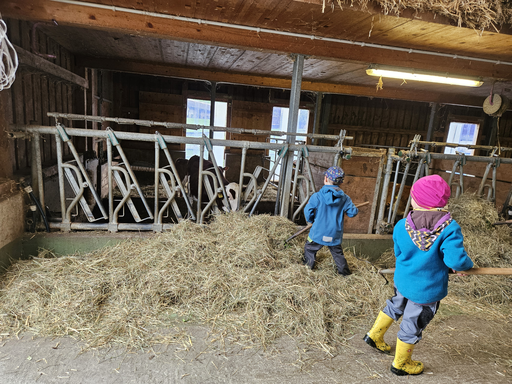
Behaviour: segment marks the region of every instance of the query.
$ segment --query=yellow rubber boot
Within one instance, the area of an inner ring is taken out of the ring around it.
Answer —
[[[383,353],[389,353],[391,348],[388,344],[384,342],[384,335],[391,325],[394,320],[381,311],[377,317],[373,326],[369,332],[364,336],[364,340],[367,344]]]
[[[417,375],[422,373],[424,369],[424,366],[422,362],[412,360],[411,357],[413,352],[414,346],[413,344],[408,344],[403,342],[399,339],[397,339],[396,352],[394,360],[391,367],[391,372],[395,374],[400,376],[409,375]]]

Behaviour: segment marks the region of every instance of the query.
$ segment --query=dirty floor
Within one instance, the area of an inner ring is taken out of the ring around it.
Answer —
[[[116,349],[81,352],[80,344],[71,338],[48,339],[34,338],[27,334],[17,339],[6,339],[0,345],[0,384],[43,383],[124,383],[277,383],[281,384],[332,383],[512,383],[512,350],[511,344],[512,324],[507,321],[486,321],[481,318],[459,315],[443,319],[430,329],[426,330],[423,339],[417,346],[413,357],[424,362],[426,368],[424,374],[418,376],[398,377],[388,371],[393,357],[373,351],[363,340],[364,330],[354,334],[341,352],[333,356],[314,348],[299,347],[291,340],[283,339],[270,350],[243,347],[234,343],[222,345],[207,338],[207,329],[194,325],[187,330],[191,337],[189,343],[178,345],[155,346],[151,349],[131,352]],[[386,341],[394,347],[398,325],[394,323],[386,335]]]

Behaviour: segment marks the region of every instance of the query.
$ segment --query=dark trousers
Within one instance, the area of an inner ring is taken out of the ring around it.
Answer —
[[[346,260],[344,256],[343,250],[341,244],[334,246],[328,246],[336,266],[338,274],[346,276],[351,274]],[[312,241],[306,241],[305,248],[304,247],[305,264],[311,269],[313,269],[315,264],[317,252],[324,246]]]

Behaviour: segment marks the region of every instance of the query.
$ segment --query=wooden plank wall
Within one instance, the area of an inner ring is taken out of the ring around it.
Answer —
[[[343,160],[341,165],[345,173],[345,180],[341,187],[346,194],[350,197],[355,204],[359,204],[367,201],[371,204],[361,207],[357,216],[353,218],[346,218],[344,225],[344,233],[367,233],[371,214],[372,204],[377,197],[375,195],[375,188],[381,156],[385,156],[386,150],[370,150],[366,152],[372,152],[375,157],[361,156],[357,153],[348,160]],[[311,152],[309,158],[317,192],[324,184],[324,173],[334,163],[334,155],[325,153]]]
[[[182,123],[186,122],[186,98],[193,98],[209,100],[209,83],[178,79],[150,77],[130,74],[114,74],[115,101],[114,108],[114,114],[119,117],[134,118]],[[229,127],[264,130],[270,130],[272,121],[272,106],[288,106],[289,92],[285,91],[264,89],[222,84],[217,87],[216,100],[228,102],[228,123]],[[227,133],[226,138],[231,140],[266,141],[268,136],[257,136],[250,134]],[[305,98],[300,107],[310,109],[310,130],[312,129],[313,119],[313,105],[309,99]],[[227,153],[238,153],[242,151],[234,148],[226,148]],[[153,132],[156,130],[140,127],[139,132]],[[173,134],[182,136],[182,132],[178,130],[171,130]],[[163,133],[162,128],[157,130]],[[126,126],[121,129],[131,128]]]
[[[16,80],[10,89],[5,91],[9,93],[11,103],[10,108],[12,112],[8,118],[10,124],[33,125],[52,125],[56,122],[47,116],[47,112],[75,113],[74,100],[75,87],[40,73],[31,72],[20,66],[16,74]],[[55,55],[56,59],[46,58],[50,61],[70,71],[74,71],[74,60],[71,54],[41,32],[36,29],[36,41],[32,42],[32,23],[26,21],[12,20],[6,20],[9,41],[26,50],[34,53],[34,47],[38,53]],[[9,140],[14,155],[11,166],[13,174],[29,174],[31,163],[31,142],[27,139]],[[44,134],[41,138],[42,164],[54,164],[56,160],[55,138]],[[73,127],[73,122],[64,120],[63,123],[68,127]],[[65,154],[69,154],[69,150],[65,147]]]
[[[256,102],[237,100],[233,100],[232,107],[232,126],[238,128],[261,130],[265,130],[270,131],[272,123],[272,113],[273,105],[268,103]],[[247,133],[227,133],[227,139],[235,140],[267,142],[269,136],[258,135],[254,135]],[[231,148],[230,153],[241,153],[241,148]],[[253,150],[252,153],[264,151],[259,151]]]
[[[344,128],[347,132],[347,136],[352,136],[353,140],[347,141],[344,145],[351,146],[382,147],[392,147],[403,148],[408,147],[410,141],[416,133],[422,135],[422,140],[426,140],[430,117],[431,106],[427,103],[411,102],[342,95],[333,95],[330,109],[327,132],[323,133],[336,135]],[[449,123],[455,119],[479,120],[481,123],[478,145],[489,145],[490,136],[494,119],[486,115],[481,108],[441,105],[438,109],[434,122],[431,141],[445,142]],[[512,147],[512,111],[508,111],[499,119],[499,138],[501,147]],[[504,152],[501,157],[512,158],[512,152]],[[443,148],[439,147],[435,151],[441,152]]]
[[[139,92],[139,119],[166,122],[185,123],[185,115],[183,112],[183,97],[180,95],[176,95],[153,92]],[[160,127],[140,127],[140,133],[149,133],[153,134],[157,131],[164,135],[179,136],[184,136],[184,129],[175,129]],[[171,150],[184,150],[186,146],[178,144],[169,144],[168,147]]]
[[[426,139],[431,110],[431,106],[427,103],[401,101],[343,95],[332,95],[328,126],[328,134],[338,134],[340,129],[346,129],[349,136],[353,136],[354,140],[345,142],[345,146],[362,147],[391,147],[406,148],[415,134],[422,134],[422,139]],[[118,111],[122,112],[121,117],[139,117],[144,119],[183,122],[185,118],[186,97],[208,99],[208,89],[204,82],[196,82],[188,80],[151,78],[142,76],[125,74],[115,74],[114,79],[120,100],[114,102]],[[228,85],[220,85],[217,90],[217,100],[230,102],[231,127],[270,130],[272,110],[272,106],[287,106],[286,98],[290,95],[285,91]],[[476,119],[482,122],[480,140],[478,144],[487,145],[492,127],[492,119],[484,114],[481,108],[440,105],[435,119],[432,140],[445,141],[450,119],[457,117]],[[500,142],[502,146],[512,146],[512,112],[508,111],[500,118]],[[503,176],[509,168],[502,165],[498,172],[498,183],[497,204],[502,204],[506,193],[509,189],[511,180]],[[226,138],[237,140],[255,140],[264,141],[267,137],[244,134],[228,134]],[[302,107],[309,107],[311,111],[310,122],[310,133],[312,129],[313,117],[312,99],[303,93]],[[441,163],[434,164],[435,172],[443,172],[451,169],[451,164]],[[475,169],[467,168],[469,172],[479,175],[483,174],[482,165],[475,165]],[[357,166],[352,177],[369,178],[363,173],[357,174]],[[236,159],[237,151],[232,148],[227,151]],[[478,189],[479,180],[468,184],[468,189],[472,189],[474,183]],[[345,161],[345,166],[350,167],[355,161]],[[357,184],[362,185],[369,181],[359,179]],[[504,157],[510,157],[512,153],[504,153]],[[439,147],[434,150],[441,152],[443,148]],[[373,188],[369,193],[373,195]]]
[[[500,145],[504,147],[512,148],[512,111],[508,111],[500,118],[499,123],[499,129]],[[512,152],[508,152],[507,154],[504,154],[504,157],[512,158]]]
[[[428,121],[430,110],[428,103],[409,102],[381,99],[372,99],[364,97],[359,97],[335,95],[332,100],[327,134],[338,134],[341,129],[346,129],[347,136],[351,136],[355,139],[345,142],[349,146],[359,146],[363,145],[379,147],[389,146],[406,147],[415,134],[420,134],[425,138],[428,128]]]

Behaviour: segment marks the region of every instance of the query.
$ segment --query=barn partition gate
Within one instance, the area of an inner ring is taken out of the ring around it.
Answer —
[[[302,134],[251,129],[214,127],[118,118],[55,113],[48,113],[57,120],[56,126],[15,126],[10,137],[32,136],[32,171],[31,184],[43,207],[45,207],[44,180],[40,149],[41,135],[51,135],[56,144],[61,219],[48,222],[49,227],[63,230],[153,231],[159,232],[170,228],[175,222],[165,222],[164,218],[171,209],[176,222],[186,218],[203,224],[210,210],[215,207],[217,198],[222,198],[227,211],[230,206],[223,188],[221,171],[213,153],[213,146],[241,148],[242,152],[238,184],[243,187],[245,179],[249,181],[237,196],[237,206],[243,211],[253,215],[278,168],[287,169],[286,162],[293,162],[296,166],[290,167],[291,173],[282,175],[279,179],[275,213],[295,221],[316,188],[309,160],[310,153],[318,152],[332,155],[332,165],[342,165],[353,156],[379,157],[379,168],[376,176],[367,233],[385,234],[390,233],[398,217],[406,215],[410,208],[410,198],[406,188],[420,177],[429,174],[432,160],[442,159],[454,162],[448,182],[457,196],[465,191],[464,165],[471,161],[487,163],[478,192],[490,201],[495,201],[497,167],[503,164],[512,164],[512,158],[500,158],[500,154],[512,149],[470,145],[466,147],[490,151],[488,156],[467,156],[463,154],[452,155],[431,152],[427,149],[439,146],[461,147],[459,144],[424,142],[418,134],[412,141],[409,149],[400,151],[390,148],[377,154],[364,149],[345,146],[345,141],[353,139],[342,130],[339,135]],[[68,128],[59,122],[59,118],[107,123],[114,122],[120,125],[132,125],[231,132],[284,137],[306,136],[316,140],[328,140],[336,142],[336,146],[310,145],[296,141],[279,143],[211,139],[205,136],[198,138],[117,131]],[[167,146],[169,144],[197,144],[200,149],[200,167],[198,177],[198,193],[196,209],[188,198],[184,198],[185,206],[177,205],[177,195],[186,196],[186,191]],[[99,193],[95,189],[83,162],[73,143],[73,137],[92,138],[98,143],[104,143],[107,150],[107,175],[108,203],[104,204]],[[151,207],[145,196],[146,187],[140,184],[122,146],[123,141],[148,142],[154,144],[154,165],[145,170],[154,172],[154,202]],[[245,162],[248,149],[260,149],[276,151],[277,159],[267,171],[268,176],[263,185],[258,185],[257,177],[261,169],[256,169],[253,173],[245,172]],[[135,223],[118,222],[123,210],[130,211]],[[204,152],[209,152],[213,165],[212,169],[203,169]],[[116,186],[123,197],[114,205],[114,190]],[[75,213],[79,206],[87,220],[79,221]],[[69,162],[63,159],[64,146],[73,157]],[[69,203],[66,199],[66,188],[71,188],[74,196]],[[291,183],[287,194],[282,186],[287,178]],[[512,204],[512,188],[503,209]],[[143,204],[137,207],[132,200],[135,196]],[[203,183],[208,196],[201,196]],[[167,161],[167,165],[161,167],[162,157]],[[121,161],[113,160],[115,152]],[[405,205],[403,212],[399,212],[399,207]]]
[[[495,203],[496,197],[497,169],[503,164],[512,165],[512,159],[500,157],[503,153],[510,152],[512,148],[475,145],[468,145],[440,142],[421,141],[420,135],[416,135],[410,144],[410,149],[397,151],[393,148],[388,149],[387,158],[382,164],[382,178],[377,178],[377,184],[382,183],[381,187],[376,186],[376,199],[374,203],[378,203],[378,214],[373,228],[376,234],[391,233],[397,220],[399,206],[405,207],[399,216],[405,217],[410,210],[411,198],[409,193],[404,193],[407,186],[411,186],[418,178],[431,174],[431,165],[433,160],[447,160],[452,162],[452,169],[443,171],[449,173],[448,182],[452,190],[452,197],[458,197],[465,191],[468,178],[477,176],[473,175],[469,176],[464,173],[464,165],[471,163],[485,163],[486,167],[482,175],[478,175],[481,180],[475,193],[489,201]],[[429,151],[429,148],[444,147],[462,148],[487,151],[489,156],[469,156],[462,152],[451,154],[438,153]],[[512,215],[512,192],[512,182],[509,192],[503,204],[501,214],[505,216]],[[390,192],[392,197],[387,197]]]
[[[144,231],[160,232],[171,227],[175,222],[164,223],[164,216],[171,209],[177,222],[187,218],[203,224],[208,213],[215,205],[218,198],[222,199],[226,210],[230,210],[222,181],[223,177],[213,152],[213,146],[240,148],[242,152],[238,184],[243,187],[244,179],[249,181],[246,188],[237,195],[237,204],[243,211],[253,215],[278,168],[286,169],[287,161],[295,164],[290,175],[280,175],[276,205],[281,208],[279,214],[295,220],[304,207],[315,188],[308,159],[310,152],[332,153],[335,164],[342,157],[348,158],[350,149],[344,149],[343,140],[348,139],[342,131],[339,136],[282,132],[192,125],[129,119],[102,117],[70,114],[48,113],[57,120],[54,126],[15,126],[9,136],[18,138],[27,135],[31,137],[32,147],[32,173],[31,182],[35,195],[39,198],[41,207],[45,207],[44,181],[40,147],[41,135],[50,135],[56,144],[58,177],[61,218],[56,221],[48,221],[49,227],[67,231],[73,230]],[[259,135],[291,137],[300,136],[335,141],[336,146],[306,145],[302,142],[278,143],[211,139],[203,134],[203,137],[190,137],[163,135],[157,132],[153,134],[115,131],[110,128],[99,130],[69,128],[57,121],[61,118],[106,123],[114,122],[120,125],[130,125],[232,132]],[[177,202],[177,195],[186,196],[186,191],[167,144],[194,144],[200,146],[198,184],[197,209],[193,209],[190,198],[184,197],[186,207],[180,207]],[[105,206],[89,175],[81,155],[76,149],[73,141],[75,137],[92,138],[95,142],[106,146],[108,202]],[[131,165],[121,143],[128,141],[154,143],[154,165],[148,169],[154,173],[154,203],[151,207],[145,196],[145,186],[140,184],[135,174],[136,167]],[[278,154],[263,185],[258,186],[257,175],[262,169],[256,169],[253,173],[245,172],[245,160],[249,149],[272,150]],[[118,222],[122,210],[128,210],[134,219],[133,223]],[[214,165],[211,169],[203,169],[205,151]],[[287,194],[280,187],[287,178],[293,180]],[[114,190],[116,186],[123,197],[114,205]],[[78,215],[74,214],[79,206],[87,221],[79,221]],[[74,195],[69,203],[66,198],[66,189],[71,189]],[[63,147],[67,147],[72,159],[65,160]],[[134,205],[134,196],[141,201],[143,207]],[[202,196],[203,184],[208,196]],[[163,156],[168,164],[161,167]],[[121,161],[113,160],[116,152]]]

